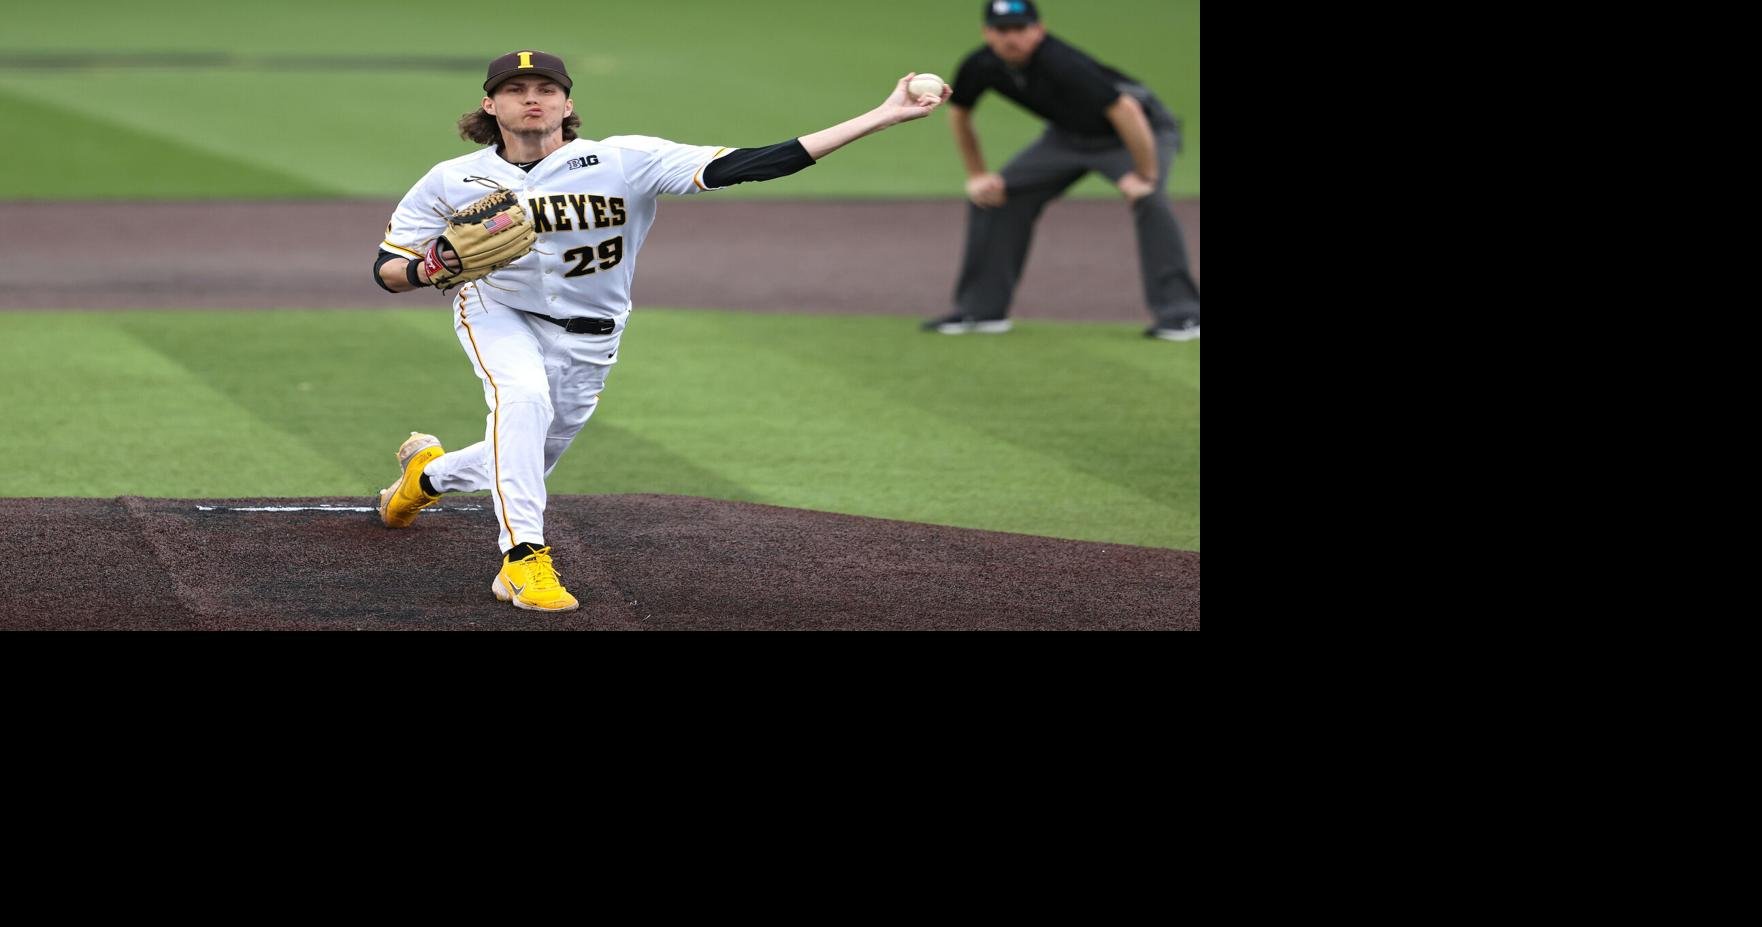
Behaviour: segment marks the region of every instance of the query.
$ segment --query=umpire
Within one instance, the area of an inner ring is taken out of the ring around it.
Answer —
[[[1180,229],[1163,189],[1168,170],[1181,145],[1180,124],[1145,86],[1046,32],[1032,0],[987,0],[984,9],[984,46],[967,56],[959,67],[949,102],[951,126],[967,174],[968,232],[952,314],[925,322],[924,329],[945,334],[1008,332],[1008,313],[1041,210],[1091,170],[1112,181],[1129,202],[1136,230],[1144,292],[1154,322],[1145,335],[1182,342],[1200,337],[1200,303]],[[1045,132],[995,174],[987,171],[972,124],[971,110],[986,89],[994,90],[1049,122]]]

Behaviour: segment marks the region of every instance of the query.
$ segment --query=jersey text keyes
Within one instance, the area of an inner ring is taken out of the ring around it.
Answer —
[[[555,194],[528,198],[527,207],[536,231],[541,234],[554,231],[585,230],[625,225],[627,219],[626,204],[623,197],[594,194]]]

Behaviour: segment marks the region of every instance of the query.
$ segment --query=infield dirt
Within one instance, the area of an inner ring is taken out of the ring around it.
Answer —
[[[395,204],[375,201],[253,202],[171,203],[5,203],[0,233],[0,309],[253,308],[405,308],[448,301],[440,293],[388,294],[371,281],[377,238]],[[935,317],[947,313],[963,244],[965,203],[945,201],[771,202],[695,200],[664,200],[650,238],[642,247],[634,294],[637,306]],[[1014,318],[1149,322],[1138,277],[1136,244],[1123,202],[1061,199],[1047,208],[1021,283]],[[1198,278],[1200,242],[1199,200],[1175,202]]]
[[[496,571],[494,515],[484,498],[450,496],[406,531],[385,530],[361,498],[193,501],[157,499],[0,499],[0,559],[11,578],[0,590],[0,629],[97,630],[1200,630],[1200,557],[1199,553],[1052,539],[675,496],[608,495],[552,497],[547,512],[547,533],[565,584],[584,604],[576,611],[552,615],[523,611],[495,600],[488,589]]]

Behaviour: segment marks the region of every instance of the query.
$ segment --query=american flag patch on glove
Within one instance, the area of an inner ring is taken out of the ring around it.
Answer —
[[[514,225],[514,219],[507,212],[502,212],[483,222],[484,229],[492,234],[498,233]]]

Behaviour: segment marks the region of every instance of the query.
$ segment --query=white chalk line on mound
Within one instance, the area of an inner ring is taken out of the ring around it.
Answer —
[[[196,505],[196,510],[203,512],[225,511],[230,512],[304,512],[373,513],[378,510],[372,506],[268,506],[246,507],[225,507]],[[435,506],[423,509],[423,513],[456,512],[476,512],[485,510],[484,506],[459,505],[448,507]]]

